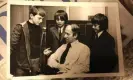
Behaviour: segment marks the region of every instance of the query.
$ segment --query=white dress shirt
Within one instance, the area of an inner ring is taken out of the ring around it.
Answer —
[[[81,43],[77,40],[75,41],[72,43],[71,42],[71,46],[66,57],[66,59],[64,63],[66,67],[70,69],[71,70],[66,71],[69,73],[69,72],[77,74],[75,73],[82,73],[87,72],[89,71],[90,57],[90,49],[85,45]],[[60,63],[60,59],[67,46],[67,44],[64,44],[56,50],[56,52],[52,54],[48,60],[48,65],[53,68],[58,68],[58,66]]]

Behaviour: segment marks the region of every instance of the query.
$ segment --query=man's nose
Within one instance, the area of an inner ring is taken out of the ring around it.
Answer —
[[[42,19],[40,19],[40,23],[42,23]]]
[[[61,22],[61,20],[58,20],[58,22]]]

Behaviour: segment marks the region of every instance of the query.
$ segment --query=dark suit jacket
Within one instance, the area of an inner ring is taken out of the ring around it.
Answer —
[[[45,35],[47,35],[46,40],[47,47],[50,47],[53,52],[54,52],[65,42],[64,38],[64,34],[65,28],[64,26],[63,33],[61,35],[61,40],[59,40],[59,35],[58,28],[55,26],[51,27],[51,28],[47,30],[47,34]]]
[[[11,62],[11,71],[12,75],[14,73],[16,68],[19,67],[26,69],[30,69],[32,65],[31,63],[30,56],[31,52],[30,39],[29,30],[27,22],[23,22],[25,23],[17,24],[16,26],[13,30],[11,34],[11,43],[10,41],[11,45],[11,60],[10,58]]]
[[[65,31],[65,26],[61,35],[61,40],[59,40],[59,32],[58,32],[58,27],[57,26],[52,26],[53,27],[47,28],[47,33],[46,33],[46,46],[47,48],[50,47],[52,51],[53,54],[62,44],[65,43],[64,36],[65,34],[64,34],[64,31]],[[44,74],[55,74],[58,70],[57,69],[54,69],[50,67],[48,65],[44,66]],[[45,58],[47,58],[46,60],[49,58],[47,55]],[[46,61],[47,62],[47,61]]]
[[[108,32],[104,31],[100,36],[99,38],[93,41],[91,48],[90,64],[90,72],[95,73],[107,73],[113,71],[116,66],[116,65],[118,62],[118,58],[115,52],[115,43],[114,39]]]

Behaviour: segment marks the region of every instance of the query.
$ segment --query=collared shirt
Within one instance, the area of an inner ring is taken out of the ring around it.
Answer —
[[[90,49],[85,45],[81,43],[77,40],[73,42],[72,41],[71,46],[66,57],[66,59],[64,63],[65,66],[71,70],[66,71],[68,72],[71,71],[69,72],[76,73],[82,73],[87,72],[89,71],[90,57]],[[57,49],[55,53],[52,54],[48,60],[48,65],[53,68],[58,68],[59,63],[60,65],[60,60],[61,56],[65,50],[67,46],[67,44],[63,44],[62,46]]]
[[[100,31],[98,34],[98,39],[100,36],[103,32],[104,31]]]
[[[61,32],[62,34],[65,27],[64,26],[60,28],[58,28],[58,31],[59,33],[61,28]]]

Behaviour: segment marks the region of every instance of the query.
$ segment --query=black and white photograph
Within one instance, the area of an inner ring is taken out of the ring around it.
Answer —
[[[122,45],[120,28],[119,13],[118,4],[114,2],[96,2],[98,3],[90,2],[79,2],[75,3],[73,2],[69,3],[57,2],[34,2],[31,1],[27,2],[10,2],[8,8],[9,9],[8,16],[11,16],[8,19],[8,25],[10,28],[10,33],[8,37],[10,40],[8,43],[10,44],[10,48],[8,48],[9,57],[9,74],[15,78],[20,77],[24,79],[26,78],[30,79],[30,76],[34,76],[38,79],[53,78],[62,78],[85,77],[94,77],[117,76],[123,76],[124,74],[123,58]]]

